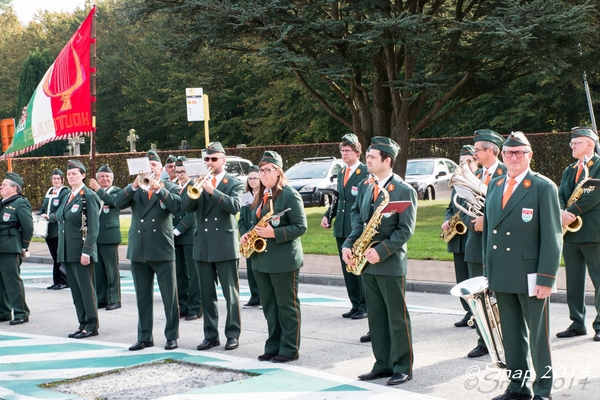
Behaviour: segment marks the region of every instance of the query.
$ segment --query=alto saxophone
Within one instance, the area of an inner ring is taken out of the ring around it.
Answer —
[[[374,245],[379,242],[373,242],[374,236],[378,233],[377,229],[381,223],[383,215],[382,212],[389,202],[389,193],[382,187],[381,191],[384,196],[384,199],[376,209],[363,231],[361,235],[352,247],[352,254],[350,258],[354,266],[346,265],[346,271],[355,275],[360,275],[366,266],[367,260],[365,256],[365,252]],[[374,184],[378,185],[378,179],[373,175]]]
[[[264,251],[267,247],[267,243],[265,239],[259,236],[255,228],[258,227],[266,227],[273,214],[273,209],[272,192],[269,188],[268,192],[269,202],[269,210],[267,214],[261,218],[258,222],[255,227],[248,232],[247,241],[243,244],[240,245],[240,252],[245,258],[249,258],[255,251],[260,253]]]
[[[440,238],[441,238],[447,243],[453,239],[455,235],[462,235],[467,232],[467,228],[460,218],[460,210],[455,214],[453,215],[449,221],[449,227],[447,230],[443,230],[440,234]]]
[[[569,207],[579,200],[584,193],[583,185],[590,179],[589,174],[589,170],[587,166],[587,158],[584,158],[583,167],[584,177],[581,181],[575,188],[568,200],[566,204],[565,209]],[[567,232],[576,232],[580,230],[582,226],[583,222],[581,216],[576,216],[576,220],[570,224],[562,227],[562,232],[564,238]],[[590,191],[594,189],[591,187]]]

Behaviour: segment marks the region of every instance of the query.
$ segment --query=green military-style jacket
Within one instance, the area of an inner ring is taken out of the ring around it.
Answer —
[[[461,220],[465,225],[467,227],[467,231],[462,235],[456,234],[447,244],[447,251],[451,253],[465,253],[466,244],[469,233],[468,228],[469,223],[470,225],[471,218],[465,214],[461,212],[459,215]],[[453,200],[456,192],[453,188],[449,204],[446,210],[445,221],[450,220],[459,210],[456,206]],[[464,199],[457,197],[457,200],[461,206],[465,207],[464,203]]]
[[[175,245],[189,245],[194,243],[194,235],[196,227],[196,217],[195,213],[181,211],[178,213],[173,215],[173,226],[181,233],[177,236],[175,236]],[[187,192],[188,187],[194,183],[190,179],[184,188],[180,189],[180,197],[183,192]]]
[[[97,241],[98,244],[119,244],[122,240],[120,229],[120,218],[119,220],[120,210],[115,205],[116,200],[122,189],[116,186],[112,186],[106,189],[99,188],[97,192],[101,202],[101,207],[99,219],[100,229]]]
[[[82,254],[90,255],[90,262],[97,262],[97,239],[99,232],[99,215],[100,201],[96,193],[84,185],[83,188],[75,195],[73,199],[69,202],[70,193],[57,211],[56,216],[58,223],[59,236],[57,262],[79,263]],[[86,216],[87,234],[84,242],[83,238],[82,223],[83,201],[84,195],[86,204]]]
[[[567,232],[564,238],[565,243],[600,243],[600,188],[584,193],[577,201],[567,208],[566,205],[577,184],[583,181],[584,175],[583,170],[577,183],[575,181],[577,170],[577,161],[567,167],[564,171],[559,189],[559,195],[560,207],[582,218],[583,223],[581,229],[576,232]],[[596,154],[586,163],[589,171],[589,178],[594,179],[600,179],[600,157]]]
[[[249,205],[242,206],[240,210],[240,215],[238,221],[238,228],[240,236],[241,236],[248,232],[253,227],[252,220],[252,213],[256,211],[251,208],[251,204],[247,204]]]
[[[24,249],[28,249],[33,233],[33,222],[31,206],[29,200],[21,195],[16,195],[0,201],[0,211],[1,215],[0,224],[0,253],[12,253],[21,254]]]
[[[130,228],[128,238],[127,258],[132,261],[141,263],[165,261],[175,261],[175,254],[172,219],[171,214],[177,214],[180,210],[179,186],[162,179],[161,185],[165,185],[148,199],[148,193],[140,188],[135,191],[130,183],[117,197],[115,205],[120,209],[131,207],[132,212]]]
[[[349,178],[345,187],[344,184],[344,177],[347,166],[340,170],[337,177],[337,185],[338,197],[336,207],[331,211],[331,204],[323,216],[327,217],[330,215],[335,219],[333,226],[334,227],[333,234],[335,238],[347,238],[352,231],[351,210],[358,194],[359,187],[363,180],[368,177],[367,168],[364,164],[360,163],[354,172]]]
[[[49,219],[48,226],[48,233],[46,238],[58,238],[58,225],[55,213],[63,202],[67,200],[71,192],[68,187],[62,185],[57,194],[53,194],[53,187],[48,190],[45,196],[41,209],[36,214],[38,215],[47,214]]]
[[[556,185],[546,177],[529,170],[523,180],[514,190],[504,209],[502,209],[502,199],[506,175],[491,180],[487,193],[484,220],[483,245],[484,274],[488,279],[489,289],[500,292],[522,294],[528,294],[527,273],[537,273],[537,285],[550,287],[554,285],[559,265],[562,246],[561,218]]]
[[[482,253],[482,232],[478,232],[473,229],[473,223],[472,225],[473,218],[466,216],[465,218],[466,224],[469,230],[465,247],[465,261],[469,263],[475,263],[482,264],[483,262],[481,257]],[[490,180],[497,177],[506,174],[506,166],[500,161]],[[483,170],[482,168],[474,172],[478,179],[482,179]]]
[[[182,194],[181,210],[190,213],[196,213],[196,229],[194,235],[194,260],[204,262],[218,262],[239,259],[239,239],[237,223],[235,216],[240,210],[241,198],[243,189],[243,185],[241,181],[226,173],[210,196],[204,189],[197,201],[188,197],[186,189]]]
[[[264,273],[279,273],[288,272],[300,269],[303,265],[303,251],[300,237],[307,231],[308,227],[302,199],[299,193],[289,185],[285,185],[278,197],[273,200],[273,214],[277,214],[286,209],[292,208],[281,216],[271,220],[270,224],[274,229],[275,238],[266,238],[267,246],[265,251],[260,253],[254,252],[251,257],[253,270]],[[252,227],[254,227],[263,216],[269,212],[269,206],[262,206],[259,219],[256,214],[256,208],[250,214]]]
[[[397,175],[393,174],[392,178],[386,187],[390,201],[409,201],[413,204],[402,213],[384,214],[380,225],[377,229],[378,233],[373,237],[373,242],[378,242],[373,247],[377,252],[380,258],[380,262],[367,265],[362,273],[387,276],[405,276],[407,272],[407,261],[406,244],[413,234],[415,228],[417,208],[417,195],[415,190]],[[371,207],[373,196],[374,184],[365,179],[360,187],[357,199],[352,209],[352,223],[354,228],[342,247],[352,248],[355,242],[361,235],[364,228],[371,218]],[[373,206],[373,211],[380,205],[384,198],[381,190]]]

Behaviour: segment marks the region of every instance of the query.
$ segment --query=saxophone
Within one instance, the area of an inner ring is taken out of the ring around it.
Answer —
[[[384,196],[384,200],[380,204],[375,210],[372,216],[358,239],[354,244],[352,248],[352,255],[350,259],[355,266],[346,265],[346,271],[355,275],[360,275],[366,266],[367,260],[364,253],[370,248],[378,242],[373,242],[374,236],[378,233],[377,229],[381,223],[382,217],[383,217],[382,210],[386,207],[389,202],[389,193],[382,187],[381,191]],[[375,185],[378,185],[378,180],[373,174],[372,177]]]
[[[467,232],[467,228],[460,218],[460,210],[455,214],[453,215],[449,221],[449,227],[447,230],[443,230],[440,234],[440,238],[441,238],[447,243],[451,241],[456,234],[462,235]]]
[[[583,165],[584,178],[575,188],[568,200],[565,209],[569,207],[579,200],[586,190],[582,188],[586,182],[590,179],[589,174],[589,170],[587,166],[587,158],[584,158]],[[581,216],[577,216],[575,221],[568,225],[562,227],[562,232],[564,238],[567,232],[576,232],[580,230],[582,226],[583,222]],[[589,191],[591,191],[595,188],[590,186]]]

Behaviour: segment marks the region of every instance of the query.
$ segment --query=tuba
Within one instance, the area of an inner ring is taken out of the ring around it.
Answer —
[[[210,177],[211,179],[212,172],[212,168],[208,168],[208,172],[207,173],[199,182],[192,185],[188,186],[187,192],[188,196],[189,197],[194,200],[196,200],[199,198],[203,191],[202,186]]]
[[[475,322],[486,345],[493,362],[499,368],[506,368],[505,355],[499,313],[496,299],[488,288],[487,278],[479,276],[464,281],[454,286],[451,290],[452,295],[463,298],[467,303],[473,315],[467,325],[472,326]]]
[[[455,189],[456,193],[453,199],[454,204],[460,211],[473,218],[483,216],[483,212],[487,190],[487,186],[480,181],[470,169],[471,160],[465,160],[456,169],[449,182],[449,186]],[[466,204],[465,208],[457,201],[458,197],[463,198]]]
[[[581,181],[574,189],[566,204],[565,209],[569,207],[578,200],[583,195],[585,191],[583,187],[586,182],[590,179],[589,174],[589,170],[587,166],[587,156],[585,159],[584,157],[583,168],[584,177]],[[576,220],[570,224],[562,227],[562,232],[564,238],[567,232],[576,232],[580,230],[582,226],[583,222],[581,216],[576,216]],[[587,189],[590,191],[594,189],[594,187]]]

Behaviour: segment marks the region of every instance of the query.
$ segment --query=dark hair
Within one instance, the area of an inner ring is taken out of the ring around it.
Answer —
[[[61,184],[65,184],[64,183],[65,178],[64,175],[56,173],[57,174],[51,174],[51,178],[56,175],[57,177],[58,175],[61,179]]]
[[[390,166],[392,169],[395,163],[396,159],[395,157],[394,157],[390,154],[386,152],[380,151],[381,159],[383,161],[384,161],[389,158],[390,160]]]
[[[276,169],[280,171],[280,174],[278,180],[272,189],[272,200],[274,201],[282,192],[283,188],[287,183],[288,181],[283,172],[283,170],[276,165],[266,161],[262,161],[259,163],[259,167],[269,164],[273,165]],[[258,190],[258,194],[254,199],[252,206],[251,204],[252,209],[256,209],[260,203],[262,199],[261,194],[264,193],[265,187],[261,180]]]
[[[340,150],[344,147],[349,147],[360,156],[362,152],[362,147],[360,143],[359,142],[355,142],[350,144],[344,144],[343,142],[339,144],[339,148]]]
[[[248,192],[248,191],[252,192],[254,190],[250,187],[249,182],[249,180],[248,179],[246,180],[245,191]],[[248,177],[249,179],[249,174],[253,172],[256,172],[258,175],[258,171],[251,171],[249,172],[248,173]]]

